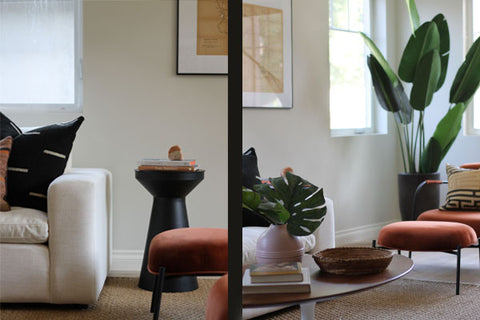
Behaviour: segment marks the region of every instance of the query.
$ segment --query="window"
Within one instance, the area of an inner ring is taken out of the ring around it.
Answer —
[[[349,135],[376,132],[375,123],[375,113],[372,107],[372,96],[370,75],[366,63],[366,48],[362,39],[357,32],[361,31],[370,35],[370,0],[330,0],[329,39],[330,83],[330,127],[333,135]]]
[[[480,0],[470,0],[465,2],[464,13],[466,26],[465,43],[465,49],[469,49],[474,40],[480,36]],[[473,101],[467,110],[466,117],[466,133],[471,134],[480,135],[480,93],[478,89],[475,95]]]
[[[63,111],[80,112],[82,103],[82,0],[0,0],[0,108],[15,111]]]

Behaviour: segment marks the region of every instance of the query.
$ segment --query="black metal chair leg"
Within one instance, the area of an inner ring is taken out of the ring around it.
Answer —
[[[154,288],[152,293],[151,310],[152,311],[149,311],[154,313],[153,318],[153,320],[158,320],[159,316],[160,306],[161,302],[161,298],[163,287],[165,273],[165,269],[164,267],[160,267],[159,272],[159,274],[155,276],[155,281]]]
[[[409,251],[408,256],[411,260],[412,257],[412,251]]]
[[[461,247],[459,246],[457,246],[457,263],[456,280],[456,295],[459,295],[460,278],[460,274],[461,256]]]

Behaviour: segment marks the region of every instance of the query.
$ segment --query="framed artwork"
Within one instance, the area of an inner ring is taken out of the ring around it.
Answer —
[[[292,44],[291,21],[291,0],[243,0],[243,53],[242,57],[243,71],[243,107],[280,108],[292,108]]]
[[[177,75],[198,74],[218,74],[225,75],[228,71],[228,0],[177,0]]]

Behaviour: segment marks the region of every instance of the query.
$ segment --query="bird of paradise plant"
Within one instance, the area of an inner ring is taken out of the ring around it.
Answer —
[[[457,72],[450,89],[449,101],[450,105],[447,112],[437,125],[433,135],[426,144],[424,125],[425,121],[425,109],[431,104],[433,96],[444,84],[448,65],[450,46],[450,40],[448,24],[443,14],[438,14],[431,20],[420,25],[420,19],[414,0],[406,0],[411,23],[412,33],[403,52],[397,75],[393,70],[374,42],[365,33],[360,33],[371,52],[367,58],[367,62],[371,75],[373,86],[378,100],[382,108],[394,114],[397,134],[400,142],[404,171],[410,173],[429,173],[436,172],[441,162],[454,142],[460,130],[463,113],[467,108],[480,84],[480,37],[476,39],[468,51],[465,59]],[[409,99],[403,88],[402,81],[412,84]]]

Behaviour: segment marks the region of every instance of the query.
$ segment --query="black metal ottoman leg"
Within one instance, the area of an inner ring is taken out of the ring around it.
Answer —
[[[164,267],[160,267],[159,272],[159,274],[155,276],[155,281],[154,288],[152,294],[151,308],[150,312],[154,312],[153,319],[154,320],[158,320],[161,301],[161,297],[163,288],[164,277],[165,273],[165,269]]]
[[[457,246],[457,262],[456,279],[456,295],[459,295],[460,277],[460,273],[461,257],[461,247],[459,246]]]

